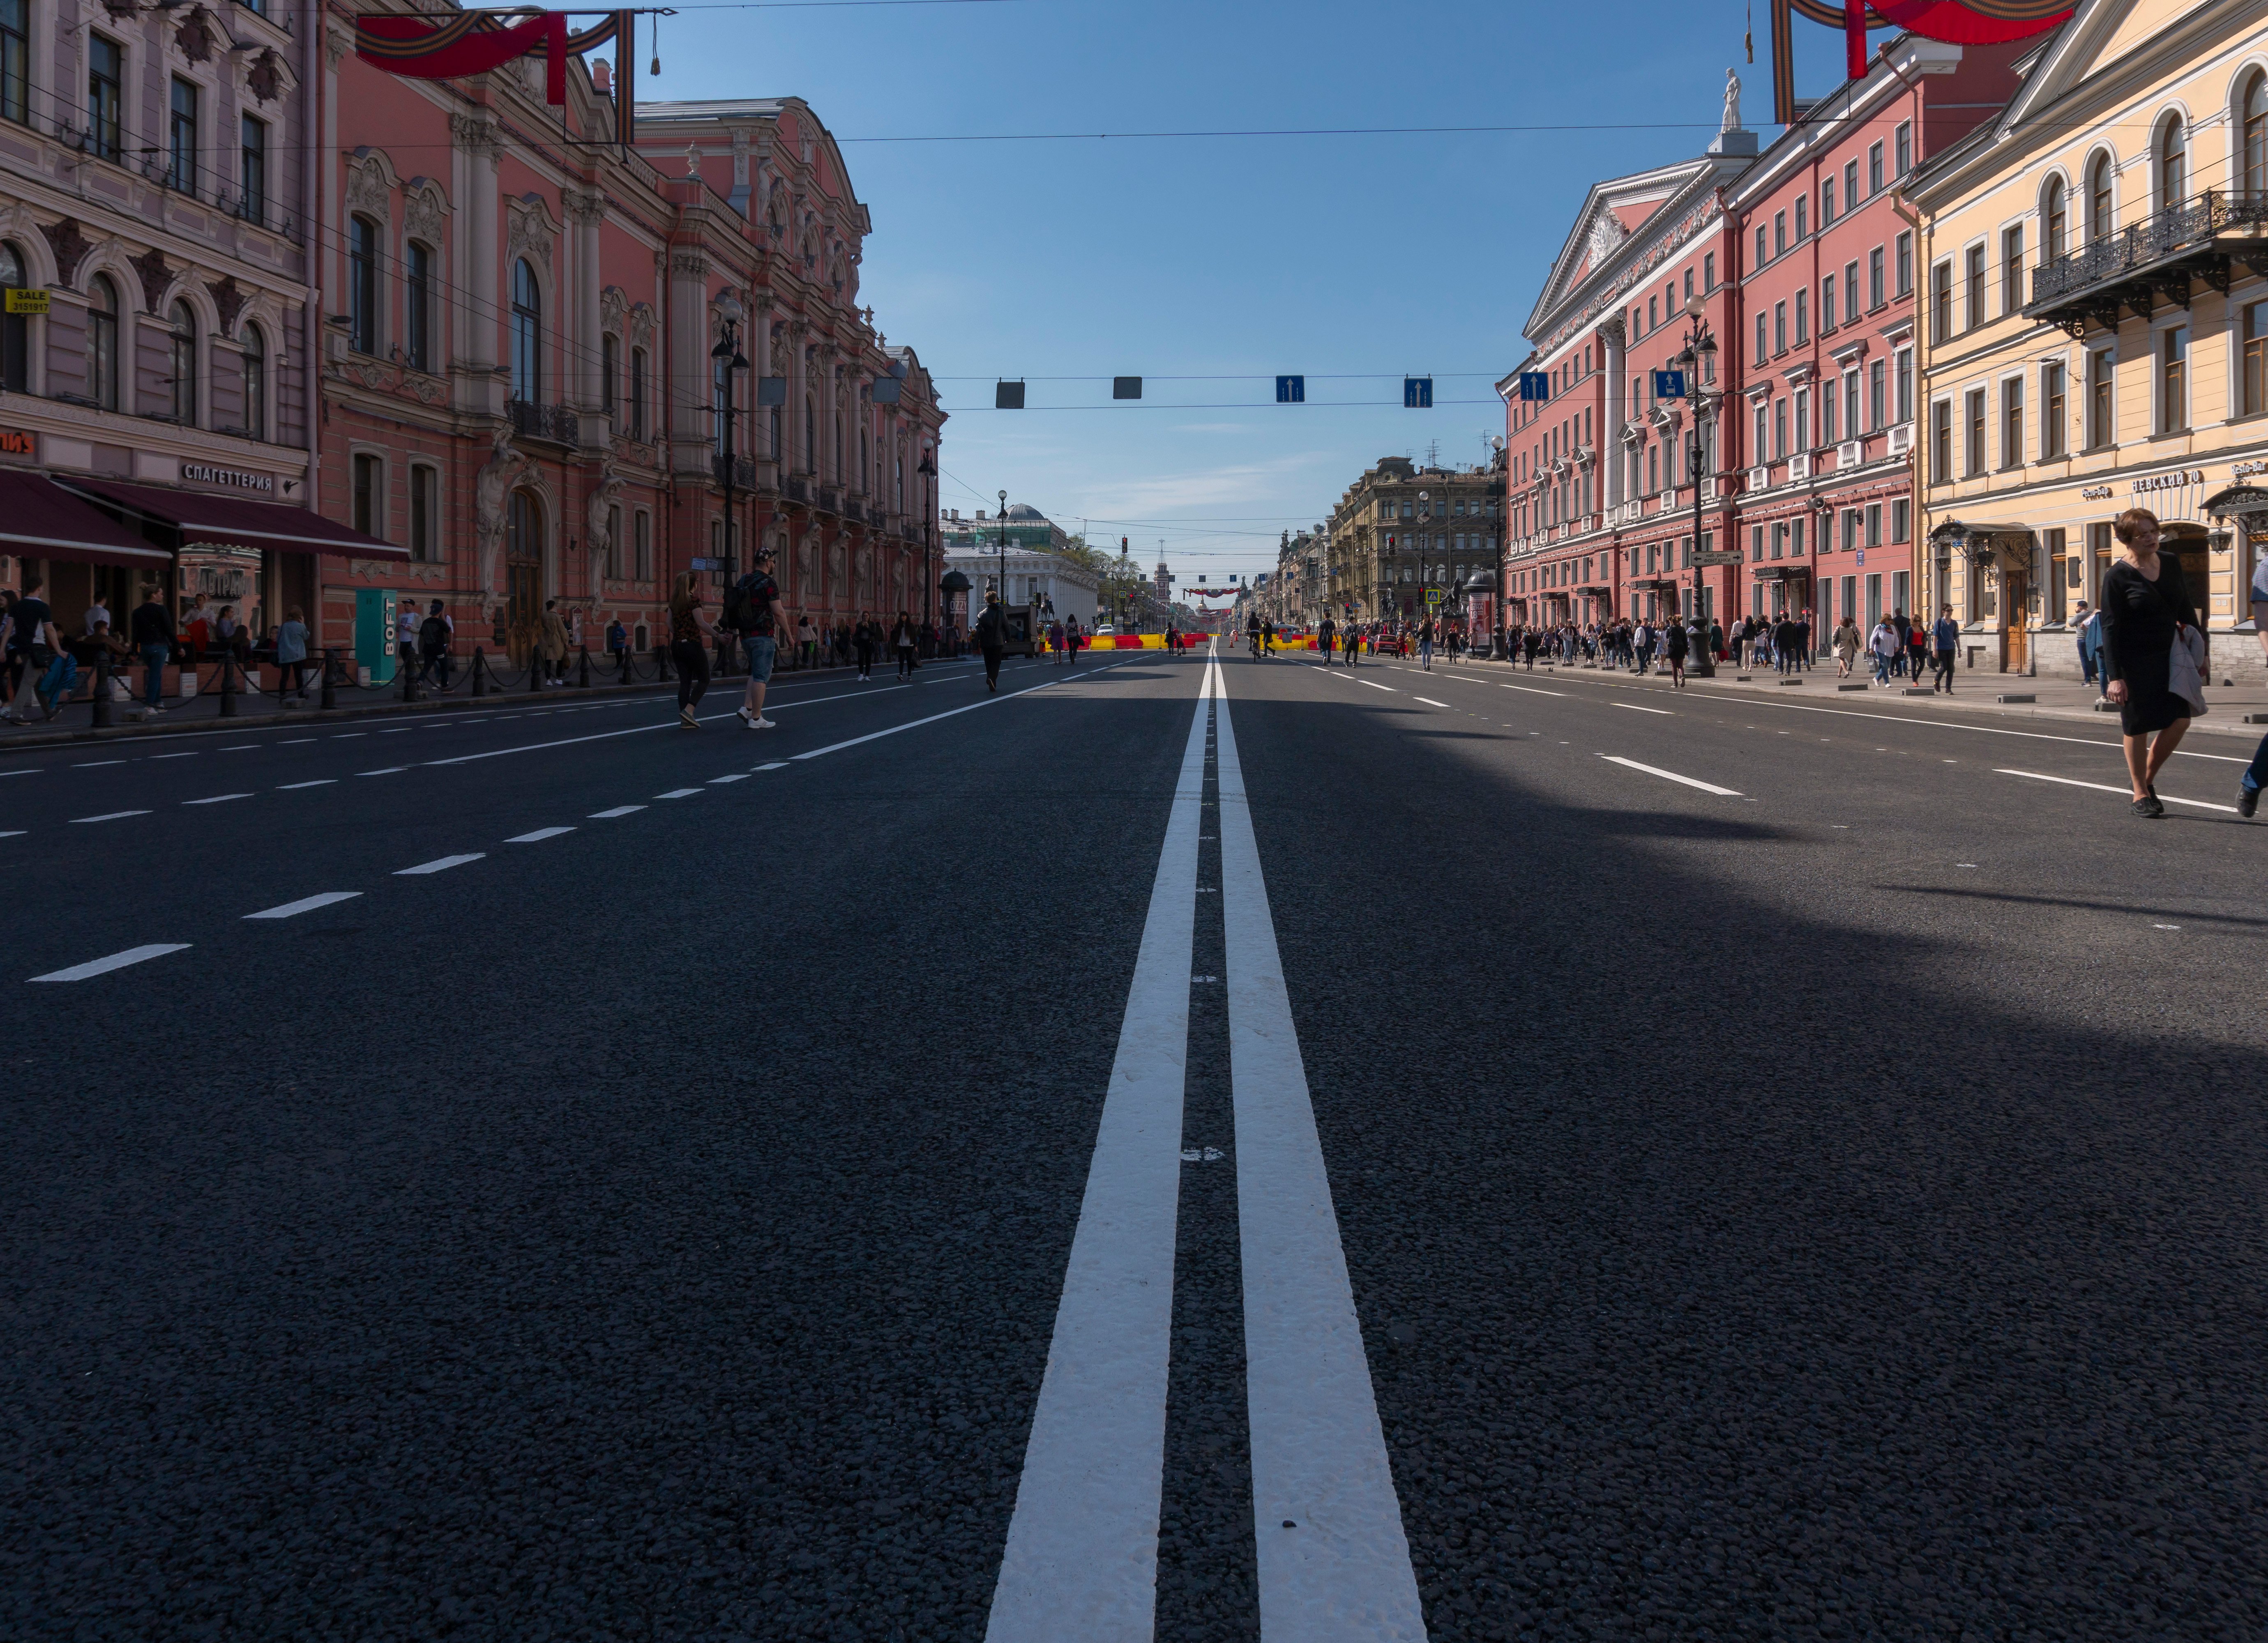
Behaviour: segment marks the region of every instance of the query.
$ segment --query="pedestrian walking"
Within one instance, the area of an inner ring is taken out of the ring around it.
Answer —
[[[279,678],[278,698],[280,706],[293,697],[304,701],[306,696],[306,681],[309,636],[301,607],[294,605],[288,608],[285,620],[275,631],[275,649]]]
[[[419,683],[423,683],[429,671],[435,677],[438,688],[445,691],[449,687],[449,670],[454,627],[446,614],[443,600],[434,598],[419,628]]]
[[[422,619],[414,598],[405,598],[398,605],[396,620],[397,664],[406,675],[416,673],[418,634]],[[209,616],[203,623],[204,634],[190,638],[192,662],[211,644],[212,621]],[[194,621],[189,625],[193,633],[198,624]]]
[[[1960,630],[1953,616],[1953,607],[1948,604],[1941,606],[1940,614],[1932,629],[1933,655],[1933,693],[1941,688],[1945,693],[1953,693],[1953,682]]]
[[[816,632],[809,616],[806,612],[799,617],[797,628],[799,666],[806,669],[815,667],[817,664],[817,642]]]
[[[2105,573],[2101,590],[2109,700],[2119,705],[2124,751],[2133,790],[2132,810],[2146,819],[2162,818],[2165,807],[2154,793],[2154,778],[2179,744],[2199,703],[2177,687],[2177,681],[2192,692],[2208,671],[2209,655],[2177,558],[2160,554],[2160,521],[2148,510],[2131,509],[2118,515],[2112,527],[2121,547],[2117,562]]]
[[[1690,642],[1687,630],[1682,620],[1673,620],[1666,626],[1664,635],[1664,651],[1675,689],[1685,688],[1685,666]]]
[[[1342,632],[1342,646],[1344,657],[1344,665],[1352,670],[1358,665],[1362,639],[1359,624],[1350,622]]]
[[[778,642],[787,628],[772,568],[776,559],[773,548],[759,545],[752,555],[752,568],[732,585],[724,615],[739,637],[749,667],[743,704],[734,711],[747,728],[758,730],[776,728],[776,723],[762,715],[768,684],[777,663]]]
[[[2084,682],[2097,686],[2099,695],[2107,685],[2101,665],[2102,630],[2100,613],[2091,609],[2086,601],[2079,601],[2073,622],[2076,629],[2076,646]]]
[[[1075,667],[1086,638],[1076,617],[1072,617],[1065,622],[1066,666]]]
[[[1418,634],[1418,649],[1422,671],[1430,671],[1434,646],[1434,624],[1429,617],[1421,622]]]
[[[556,610],[556,599],[547,599],[542,615],[536,664],[542,670],[539,677],[549,686],[563,686],[570,638],[566,623]]]
[[[976,636],[983,659],[988,691],[997,692],[999,672],[1005,643],[1005,615],[999,594],[995,590],[987,593],[985,610],[979,615],[976,627]]]
[[[1853,663],[1860,647],[1860,638],[1854,620],[1847,612],[1831,635],[1830,647],[1837,664],[1837,678],[1849,678]]]
[[[1886,688],[1889,686],[1892,665],[1900,651],[1896,631],[1886,617],[1878,623],[1869,636],[1868,648],[1874,662],[1874,684]]]
[[[40,704],[40,691],[63,646],[48,605],[40,595],[44,584],[42,576],[27,573],[23,579],[21,592],[10,609],[6,638],[0,644],[7,656],[11,675],[16,681],[12,697],[0,712],[0,722],[29,723],[32,708]]]
[[[2249,819],[2256,814],[2262,788],[2268,785],[2268,737],[2264,737],[2247,770],[2241,774],[2238,795],[2239,814]],[[2268,555],[2261,555],[2250,584],[2249,601],[2257,638],[2264,654],[2268,656]]]
[[[681,728],[698,730],[700,722],[694,710],[705,693],[711,679],[710,651],[704,640],[713,642],[718,631],[703,610],[698,572],[680,572],[669,603],[671,656],[679,671],[679,703]]]
[[[1336,625],[1327,613],[1318,624],[1316,634],[1317,648],[1322,656],[1323,665],[1332,665]]]
[[[609,622],[605,635],[606,649],[615,664],[617,678],[627,683],[630,676],[628,662],[629,632],[622,621],[618,617]]]
[[[898,663],[898,678],[909,679],[917,664],[916,654],[918,644],[918,633],[909,616],[909,612],[902,610],[892,629],[891,641]]]
[[[143,589],[143,601],[131,614],[131,643],[142,658],[145,671],[145,704],[148,714],[159,715],[165,711],[162,704],[165,671],[173,656],[175,641],[174,618],[154,585]],[[35,578],[28,583],[33,590],[39,586]]]
[[[871,681],[873,664],[879,648],[880,637],[879,626],[862,615],[853,631],[853,646],[858,666],[857,678],[862,682]]]

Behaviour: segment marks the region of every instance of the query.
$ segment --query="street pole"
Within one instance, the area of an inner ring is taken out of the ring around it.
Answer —
[[[711,351],[711,359],[725,364],[722,413],[724,426],[718,465],[725,500],[724,575],[728,587],[736,571],[734,492],[736,454],[737,380],[733,373],[750,370],[750,363],[740,351],[737,328],[745,311],[736,298],[727,293],[718,304],[723,329],[718,341]]]
[[[1694,490],[1694,619],[1697,625],[1698,642],[1690,649],[1686,670],[1690,677],[1712,678],[1714,673],[1713,649],[1710,642],[1711,620],[1705,598],[1706,567],[1700,560],[1703,550],[1703,482],[1705,457],[1703,424],[1709,417],[1714,401],[1701,389],[1699,379],[1701,363],[1714,356],[1717,347],[1704,316],[1705,301],[1698,295],[1688,298],[1687,310],[1691,322],[1679,362],[1687,373],[1688,397],[1693,409],[1689,470]]]
[[[997,590],[1005,613],[1006,608],[1005,565],[1005,488],[998,493],[1000,509],[997,523],[998,536],[998,569],[997,580]]]

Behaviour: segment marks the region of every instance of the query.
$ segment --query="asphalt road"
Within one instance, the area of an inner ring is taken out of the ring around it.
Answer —
[[[2161,823],[2131,818],[2108,737],[1874,699],[1739,700],[1609,676],[1247,661],[1009,666],[995,697],[968,666],[777,692],[779,730],[674,726],[666,703],[549,701],[468,718],[129,741],[0,759],[17,1027],[0,1187],[0,1635],[32,1638],[889,1639],[1915,1638],[2241,1639],[2268,1633],[2268,1424],[2257,832],[2232,813],[2238,747],[2176,759]]]

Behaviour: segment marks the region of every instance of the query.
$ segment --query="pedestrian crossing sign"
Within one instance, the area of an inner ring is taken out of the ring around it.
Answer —
[[[1437,607],[1444,602],[1445,594],[1443,590],[1429,588],[1425,591],[1425,602],[1429,607]]]

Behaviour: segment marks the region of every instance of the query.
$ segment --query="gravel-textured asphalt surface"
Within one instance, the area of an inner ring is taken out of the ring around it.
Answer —
[[[307,727],[28,754],[0,763],[18,1011],[0,1201],[0,1636],[965,1639],[983,1637],[1200,670],[1142,657],[1105,671],[1011,666],[995,699],[964,669],[780,692],[779,731],[668,729],[666,706],[573,704],[357,737]],[[2268,1632],[2260,973],[2259,834],[2227,811],[2237,764],[2177,759],[2164,823],[2130,818],[2102,734],[1933,723],[1925,703],[1736,701],[1620,678],[1228,660],[1223,669],[1287,986],[1428,1632],[1435,1638],[2255,1639]],[[1227,1006],[1193,982],[1156,1601],[1160,1639],[1258,1636]],[[188,946],[81,982],[28,979],[146,943]],[[1219,898],[1199,895],[1192,975],[1225,971]],[[1220,884],[1219,825],[1206,823],[1197,878]],[[275,921],[244,915],[340,891],[354,897]]]

